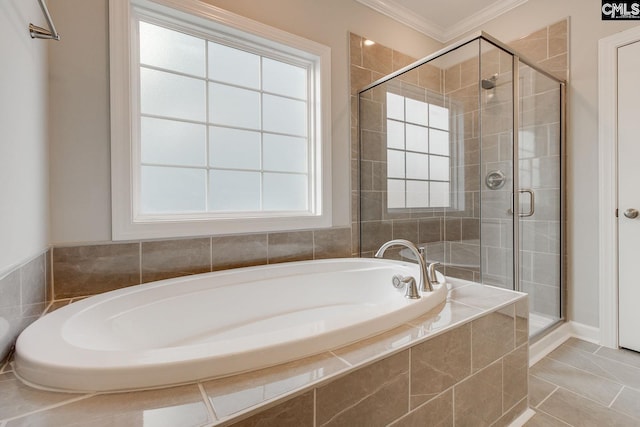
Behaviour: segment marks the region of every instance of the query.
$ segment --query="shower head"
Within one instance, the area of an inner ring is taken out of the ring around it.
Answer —
[[[495,88],[496,84],[496,81],[498,77],[498,74],[495,74],[488,79],[484,79],[481,81],[481,85],[483,89],[487,90]]]

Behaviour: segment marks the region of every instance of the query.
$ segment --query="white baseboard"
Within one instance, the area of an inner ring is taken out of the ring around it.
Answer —
[[[599,328],[594,327],[571,321],[567,321],[530,345],[529,350],[529,366],[532,366],[567,340],[572,337],[576,338],[596,344],[600,344],[600,332]]]

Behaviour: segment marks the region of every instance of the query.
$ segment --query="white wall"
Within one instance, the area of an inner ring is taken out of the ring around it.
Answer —
[[[2,0],[0,4],[0,54],[2,61],[0,68],[0,276],[5,272],[37,255],[46,249],[48,244],[48,218],[49,212],[48,183],[47,110],[47,45],[50,41],[31,39],[28,30],[28,23],[47,26],[37,1],[13,0]]]
[[[572,320],[595,327],[599,326],[598,311],[598,187],[598,74],[598,40],[612,34],[640,24],[639,22],[600,21],[601,2],[596,0],[530,0],[523,5],[482,26],[483,30],[504,41],[513,40],[566,17],[570,16],[570,74],[568,88],[567,115],[567,196],[568,304],[568,317]]]
[[[50,9],[55,18],[58,29],[66,41],[50,49],[51,84],[51,122],[52,151],[51,156],[52,244],[107,241],[111,240],[108,73],[108,0],[49,0]],[[439,48],[441,44],[361,5],[353,0],[281,0],[273,1],[237,0],[207,0],[213,5],[329,46],[332,50],[332,142],[333,216],[335,226],[346,226],[350,224],[350,152],[349,144],[350,122],[350,104],[348,84],[348,32],[352,31],[419,58]]]

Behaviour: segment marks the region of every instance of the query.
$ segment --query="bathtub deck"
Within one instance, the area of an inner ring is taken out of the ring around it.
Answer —
[[[514,347],[527,354],[528,328],[528,312],[525,295],[500,289],[452,279],[452,286],[446,302],[422,316],[387,332],[354,344],[293,362],[235,376],[158,390],[110,394],[72,394],[45,392],[27,387],[14,377],[10,363],[0,368],[0,427],[9,427],[27,425],[67,425],[78,422],[82,425],[123,425],[132,426],[165,425],[196,426],[230,425],[266,410],[272,417],[275,410],[279,420],[290,418],[294,425],[306,425],[305,419],[313,425],[329,425],[349,411],[331,412],[330,404],[326,408],[327,394],[333,384],[350,378],[346,375],[360,368],[369,367],[374,371],[378,361],[388,360],[388,369],[409,364],[409,348],[505,307],[514,307]],[[443,399],[449,399],[450,388],[436,396],[411,396],[410,408],[433,406]],[[525,396],[508,408],[502,408],[502,418],[517,416],[528,401]],[[405,405],[399,409],[406,420],[411,414]],[[50,309],[56,309],[70,301],[55,301]],[[398,367],[397,378],[407,378],[409,374]]]

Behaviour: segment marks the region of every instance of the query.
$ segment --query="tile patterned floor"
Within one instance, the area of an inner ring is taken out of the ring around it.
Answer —
[[[524,425],[529,427],[573,426],[577,427],[590,426],[598,427],[621,426],[640,426],[640,353],[624,350],[614,350],[572,338],[563,344],[530,368],[529,387],[529,397],[530,405],[537,414]]]

